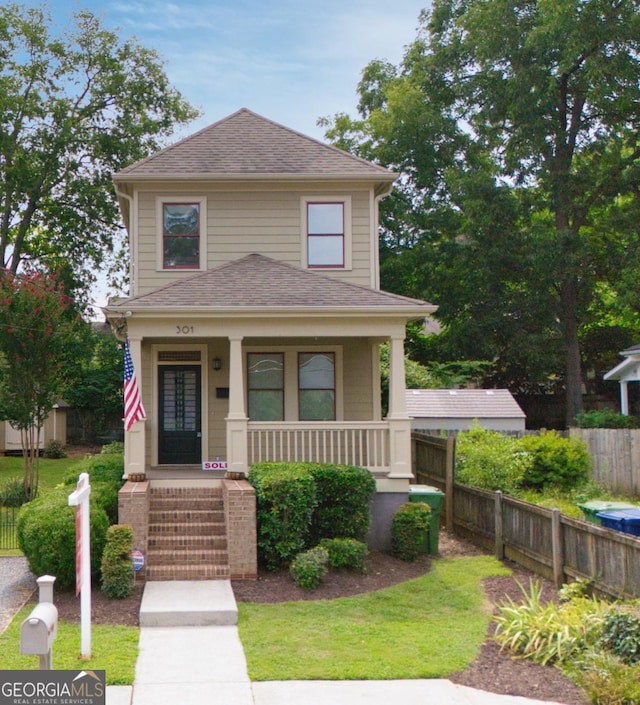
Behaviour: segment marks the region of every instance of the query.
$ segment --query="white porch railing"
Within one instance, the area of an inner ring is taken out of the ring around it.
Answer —
[[[383,422],[248,422],[248,455],[249,465],[260,462],[315,462],[353,465],[367,468],[373,472],[388,472],[390,464],[389,449],[389,425]]]

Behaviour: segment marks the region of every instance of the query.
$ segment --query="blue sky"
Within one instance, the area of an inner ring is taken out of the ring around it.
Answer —
[[[322,138],[323,131],[315,125],[318,118],[339,112],[356,113],[356,88],[362,70],[369,61],[378,58],[399,63],[406,47],[415,37],[419,14],[430,0],[208,0],[48,0],[54,23],[67,27],[72,11],[89,7],[110,29],[118,28],[121,38],[135,36],[143,46],[156,50],[166,61],[165,69],[172,83],[193,104],[203,112],[203,117],[186,129],[186,135],[244,107],[313,137]]]

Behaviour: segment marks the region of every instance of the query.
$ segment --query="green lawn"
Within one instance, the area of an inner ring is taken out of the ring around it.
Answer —
[[[433,570],[424,576],[378,592],[342,599],[269,604],[240,603],[239,608],[239,627],[251,680],[331,680],[440,678],[465,668],[474,661],[487,633],[490,617],[482,586],[482,579],[496,575],[507,575],[511,572],[491,556],[439,559],[433,563]]]
[[[53,666],[54,670],[105,669],[107,685],[127,685],[133,682],[138,649],[138,627],[93,625],[91,630],[92,656],[91,660],[82,660],[79,656],[81,646],[80,625],[60,621],[56,640],[53,647]],[[38,668],[39,661],[38,656],[20,654],[20,632],[21,624],[34,607],[33,603],[24,607],[14,618],[7,630],[0,635],[0,670],[10,669],[33,670]]]
[[[63,480],[62,479],[69,469],[81,462],[77,459],[69,458],[55,459],[41,458],[38,460],[39,476],[39,488],[40,492],[46,492],[52,489]],[[23,461],[22,456],[0,456],[0,488],[4,485],[7,480],[15,477],[22,478],[23,474]]]

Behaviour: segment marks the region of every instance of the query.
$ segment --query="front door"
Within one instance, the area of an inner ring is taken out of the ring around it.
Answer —
[[[181,365],[160,365],[159,370],[159,437],[158,460],[159,464],[200,464],[202,435],[201,426],[201,366]]]

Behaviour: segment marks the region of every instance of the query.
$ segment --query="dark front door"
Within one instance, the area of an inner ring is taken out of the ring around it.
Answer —
[[[177,366],[161,365],[159,369],[159,441],[158,464],[201,464],[201,366],[175,365]]]

